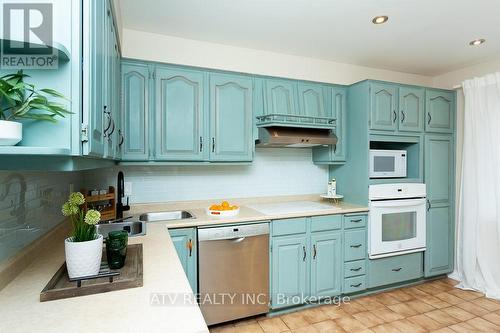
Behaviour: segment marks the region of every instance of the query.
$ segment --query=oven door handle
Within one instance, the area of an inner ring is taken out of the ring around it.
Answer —
[[[418,198],[420,199],[397,199],[393,200],[377,201],[371,201],[370,203],[370,207],[403,207],[416,206],[425,205],[427,199],[423,198]]]

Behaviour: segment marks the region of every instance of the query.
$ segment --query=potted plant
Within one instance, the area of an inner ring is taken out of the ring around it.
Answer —
[[[30,77],[21,70],[14,74],[8,74],[0,77],[0,146],[11,146],[15,145],[22,140],[22,123],[14,120],[29,119],[40,121],[44,121],[57,122],[56,116],[64,117],[67,114],[72,114],[64,105],[50,101],[49,97],[67,100],[61,93],[51,89],[41,89],[37,90],[33,84],[24,82],[25,78]]]
[[[103,236],[97,233],[96,225],[100,220],[101,216],[99,212],[91,209],[86,212],[81,207],[85,203],[85,199],[82,193],[75,192],[70,194],[67,202],[62,205],[62,212],[64,216],[69,217],[73,226],[73,234],[65,240],[65,253],[67,270],[70,278],[74,278],[98,275],[102,256],[103,240]]]

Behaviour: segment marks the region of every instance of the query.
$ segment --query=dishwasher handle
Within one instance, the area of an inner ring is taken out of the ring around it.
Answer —
[[[239,243],[245,240],[247,238],[245,237],[238,237],[234,238],[227,239],[225,240],[230,241],[234,243]]]

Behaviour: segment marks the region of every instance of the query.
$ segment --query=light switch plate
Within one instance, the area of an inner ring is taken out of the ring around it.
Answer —
[[[124,182],[124,195],[127,196],[131,196],[132,194],[132,182]]]

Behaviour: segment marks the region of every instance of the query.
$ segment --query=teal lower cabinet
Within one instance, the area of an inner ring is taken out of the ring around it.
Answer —
[[[396,256],[373,260],[369,260],[369,288],[372,288],[417,279],[423,277],[423,256],[422,252]]]
[[[328,297],[334,295],[339,295],[341,292],[341,269],[342,265],[341,258],[341,232],[325,231],[323,232],[315,232],[311,234],[311,243],[312,247],[311,262],[311,296]]]
[[[309,295],[309,290],[310,286],[309,279],[309,267],[310,259],[308,255],[308,242],[306,234],[283,236],[273,237],[271,248],[271,273],[272,277],[271,286],[271,305],[274,309],[301,304],[303,298]]]
[[[342,215],[328,215],[322,216],[276,220],[271,222],[271,309],[277,309],[302,304],[307,297],[313,300],[341,295],[344,262],[342,258]]]
[[[196,228],[184,228],[180,229],[175,229],[169,230],[170,235],[184,270],[191,286],[193,293],[197,293],[198,288],[197,283],[197,247]]]
[[[344,274],[343,288],[342,292],[345,294],[357,293],[367,289],[366,274],[367,240],[367,216],[358,214],[350,214],[343,217],[344,236],[343,249],[343,276]]]

